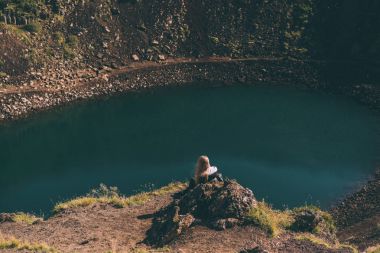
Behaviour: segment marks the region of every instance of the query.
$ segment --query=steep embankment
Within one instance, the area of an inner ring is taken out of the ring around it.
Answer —
[[[333,214],[336,220],[339,231],[338,235],[342,241],[355,244],[362,250],[370,246],[377,245],[380,241],[380,171],[378,171],[373,178],[357,192],[340,203],[332,211]]]
[[[200,58],[207,62],[211,56],[221,57],[218,62],[228,62],[228,58],[257,60],[267,59],[266,67],[260,70],[273,76],[271,83],[281,83],[282,78],[277,78],[277,73],[287,72],[296,80],[303,79],[307,85],[323,87],[327,84],[340,90],[343,85],[348,94],[361,92],[363,101],[377,106],[380,94],[377,82],[380,78],[378,65],[374,65],[371,52],[377,52],[378,34],[376,30],[377,16],[365,14],[378,7],[378,3],[356,4],[352,1],[338,1],[333,4],[320,1],[302,0],[290,2],[284,0],[268,1],[260,0],[222,1],[217,2],[204,0],[178,1],[167,0],[163,1],[104,0],[88,1],[24,1],[3,0],[0,4],[0,77],[1,119],[15,118],[28,113],[75,100],[108,93],[112,90],[125,91],[130,84],[104,84],[112,75],[134,71],[133,62],[143,62],[138,67],[148,75],[153,62],[176,63]],[[266,83],[263,79],[258,77],[250,83]],[[247,73],[232,73],[233,76],[245,76]],[[136,88],[147,86],[136,83],[131,86]],[[346,27],[353,27],[361,32],[353,32]],[[280,58],[289,59],[279,65]],[[183,79],[180,75],[170,83]],[[219,79],[203,77],[205,81]],[[194,71],[187,71],[187,76],[193,75]],[[355,39],[364,36],[369,40]],[[234,80],[245,82],[242,77]],[[189,82],[195,78],[184,78]],[[314,63],[317,58],[320,64]],[[163,66],[162,73],[167,69]],[[210,65],[211,70],[216,65]]]

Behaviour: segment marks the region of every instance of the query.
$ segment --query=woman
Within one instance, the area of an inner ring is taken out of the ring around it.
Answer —
[[[212,181],[223,181],[222,177],[221,176],[217,171],[218,171],[217,167],[213,166],[210,165],[209,158],[206,156],[200,156],[198,159],[195,169],[195,174],[194,178],[195,182],[195,185]]]

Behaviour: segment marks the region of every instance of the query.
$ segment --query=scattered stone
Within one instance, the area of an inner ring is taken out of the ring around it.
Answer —
[[[234,226],[239,225],[240,221],[238,219],[234,218],[228,218],[226,219],[221,219],[217,220],[211,224],[214,229],[219,230],[223,230],[234,227]]]
[[[135,61],[139,61],[139,56],[137,54],[133,54],[132,57],[133,60]]]
[[[166,59],[164,55],[160,54],[159,53],[158,58],[160,61],[164,61]]]

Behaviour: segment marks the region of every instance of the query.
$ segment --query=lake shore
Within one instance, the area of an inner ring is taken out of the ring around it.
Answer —
[[[181,58],[171,59],[161,62],[139,62],[115,69],[108,68],[100,70],[78,70],[71,73],[66,73],[68,77],[62,78],[51,85],[54,80],[50,72],[46,74],[36,73],[37,78],[23,85],[0,87],[0,122],[25,117],[36,112],[42,111],[73,102],[120,93],[170,85],[188,85],[194,82],[214,83],[218,82],[224,85],[232,85],[236,83],[252,85],[272,85],[297,87],[302,89],[323,90],[330,92],[336,92],[353,97],[359,101],[371,107],[378,109],[380,104],[380,88],[375,84],[356,78],[351,80],[349,72],[345,78],[341,78],[339,71],[333,75],[329,70],[329,64],[343,64],[342,62],[330,63],[315,61],[303,61],[280,58],[258,58],[236,59],[221,57],[213,57],[203,59]],[[361,63],[346,63],[347,67],[355,69]]]

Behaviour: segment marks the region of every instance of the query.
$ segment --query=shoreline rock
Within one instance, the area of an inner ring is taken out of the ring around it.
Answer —
[[[380,110],[380,89],[372,85],[363,85],[355,83],[348,84],[341,80],[323,81],[324,71],[320,63],[280,59],[269,60],[265,59],[259,60],[218,61],[212,62],[185,62],[173,64],[159,64],[155,66],[132,70],[125,72],[117,70],[113,73],[105,74],[95,77],[91,73],[90,77],[77,79],[83,83],[72,86],[61,84],[60,89],[29,89],[35,86],[28,87],[24,92],[20,87],[18,93],[0,94],[0,122],[26,117],[31,114],[74,102],[87,99],[91,99],[114,94],[165,86],[177,86],[190,85],[194,83],[208,85],[212,84],[223,85],[243,84],[250,85],[266,85],[295,87],[300,89],[321,90],[343,94],[354,98],[372,108]],[[83,72],[80,76],[86,76]],[[71,81],[76,82],[77,78]],[[41,74],[42,77],[49,78]]]

